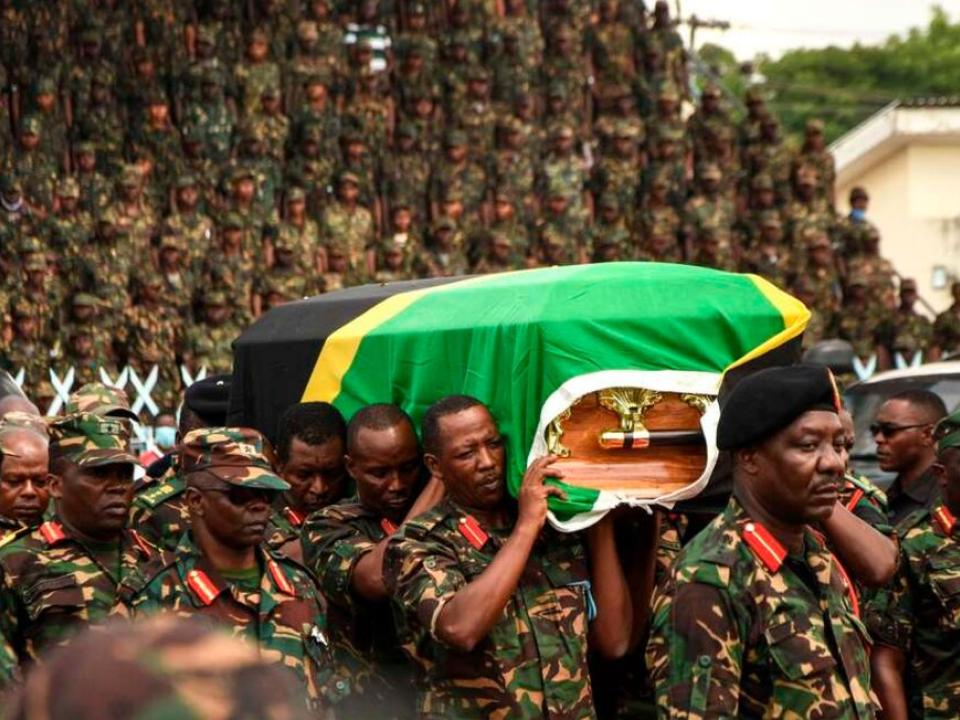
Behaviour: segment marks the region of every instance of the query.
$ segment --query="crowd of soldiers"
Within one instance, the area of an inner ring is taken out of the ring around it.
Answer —
[[[250,321],[277,304],[353,284],[618,259],[678,261],[758,273],[801,297],[814,311],[807,343],[835,335],[849,340],[863,360],[877,353],[881,369],[895,360],[954,352],[960,340],[960,301],[932,326],[915,308],[916,285],[900,281],[880,252],[880,233],[866,218],[868,197],[855,189],[848,217],[834,211],[834,168],[820,121],[811,119],[799,146],[785,139],[760,87],[747,90],[744,114],[712,79],[690,83],[685,50],[664,1],[648,12],[642,0],[247,0],[5,2],[0,8],[0,272],[0,358],[43,407],[55,394],[47,369],[64,378],[73,367],[76,387],[128,366],[142,377],[160,367],[153,398],[164,412],[174,409],[184,380],[177,366],[214,373],[229,371],[231,342]]]
[[[347,421],[325,402],[296,403],[281,414],[273,444],[255,429],[225,426],[231,378],[217,375],[192,384],[184,394],[175,449],[142,472],[129,450],[132,414],[124,391],[93,383],[72,395],[62,416],[42,419],[30,399],[14,393],[0,400],[0,717],[99,720],[104,717],[211,718],[228,716],[275,718],[761,718],[956,718],[960,713],[960,523],[960,410],[949,415],[938,395],[910,390],[884,401],[871,424],[881,468],[897,475],[886,494],[850,469],[854,429],[828,368],[801,364],[755,371],[725,391],[716,445],[731,458],[732,494],[720,514],[620,508],[579,533],[558,533],[547,521],[547,501],[565,497],[556,456],[531,461],[514,499],[507,494],[505,448],[496,417],[475,397],[449,395],[427,408],[418,432],[407,413],[393,403],[364,406]]]

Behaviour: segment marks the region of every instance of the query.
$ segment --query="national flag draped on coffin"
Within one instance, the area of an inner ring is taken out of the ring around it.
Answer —
[[[551,500],[551,522],[565,530],[582,528],[619,503],[667,505],[693,496],[705,486],[715,461],[716,396],[724,373],[800,338],[810,314],[800,302],[761,278],[689,266],[630,262],[571,266],[490,275],[356,288],[281,307],[264,317],[241,337],[236,346],[232,420],[248,422],[272,436],[277,412],[288,402],[323,400],[335,404],[347,418],[370,402],[395,402],[419,423],[427,406],[449,394],[471,394],[489,405],[507,441],[509,490],[515,495],[527,464],[544,453],[564,451],[562,419],[587,395],[599,397],[592,412],[608,414],[612,427],[598,447],[615,443],[608,456],[630,464],[635,479],[647,444],[682,442],[690,433],[645,431],[644,412],[655,422],[657,401],[667,397],[696,408],[704,459],[684,484],[654,482],[642,492],[616,484],[621,464],[602,467],[606,480],[565,485],[567,501]],[[596,445],[595,433],[577,432],[572,419],[566,435]],[[590,476],[589,466],[570,458],[571,475]]]

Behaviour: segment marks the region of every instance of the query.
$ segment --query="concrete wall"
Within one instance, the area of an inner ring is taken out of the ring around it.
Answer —
[[[847,199],[852,186],[862,185],[870,195],[869,219],[879,227],[882,239],[881,253],[892,261],[902,276],[916,278],[921,296],[939,312],[950,304],[949,288],[935,291],[931,285],[933,270],[936,265],[944,265],[954,278],[960,278],[960,145],[960,138],[954,143],[912,141],[837,187],[838,212],[848,213]]]

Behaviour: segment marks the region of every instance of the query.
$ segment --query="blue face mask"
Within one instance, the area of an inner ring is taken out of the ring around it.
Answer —
[[[154,429],[154,441],[158,447],[164,450],[171,448],[176,444],[176,428],[168,426],[161,426]]]
[[[864,209],[855,208],[850,210],[850,218],[855,221],[864,221],[866,218],[866,213]]]

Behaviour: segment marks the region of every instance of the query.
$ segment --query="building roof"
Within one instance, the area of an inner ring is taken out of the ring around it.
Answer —
[[[838,185],[860,175],[868,169],[910,142],[920,140],[928,144],[951,144],[960,143],[960,96],[945,96],[895,100],[831,144],[830,149],[834,153]]]

